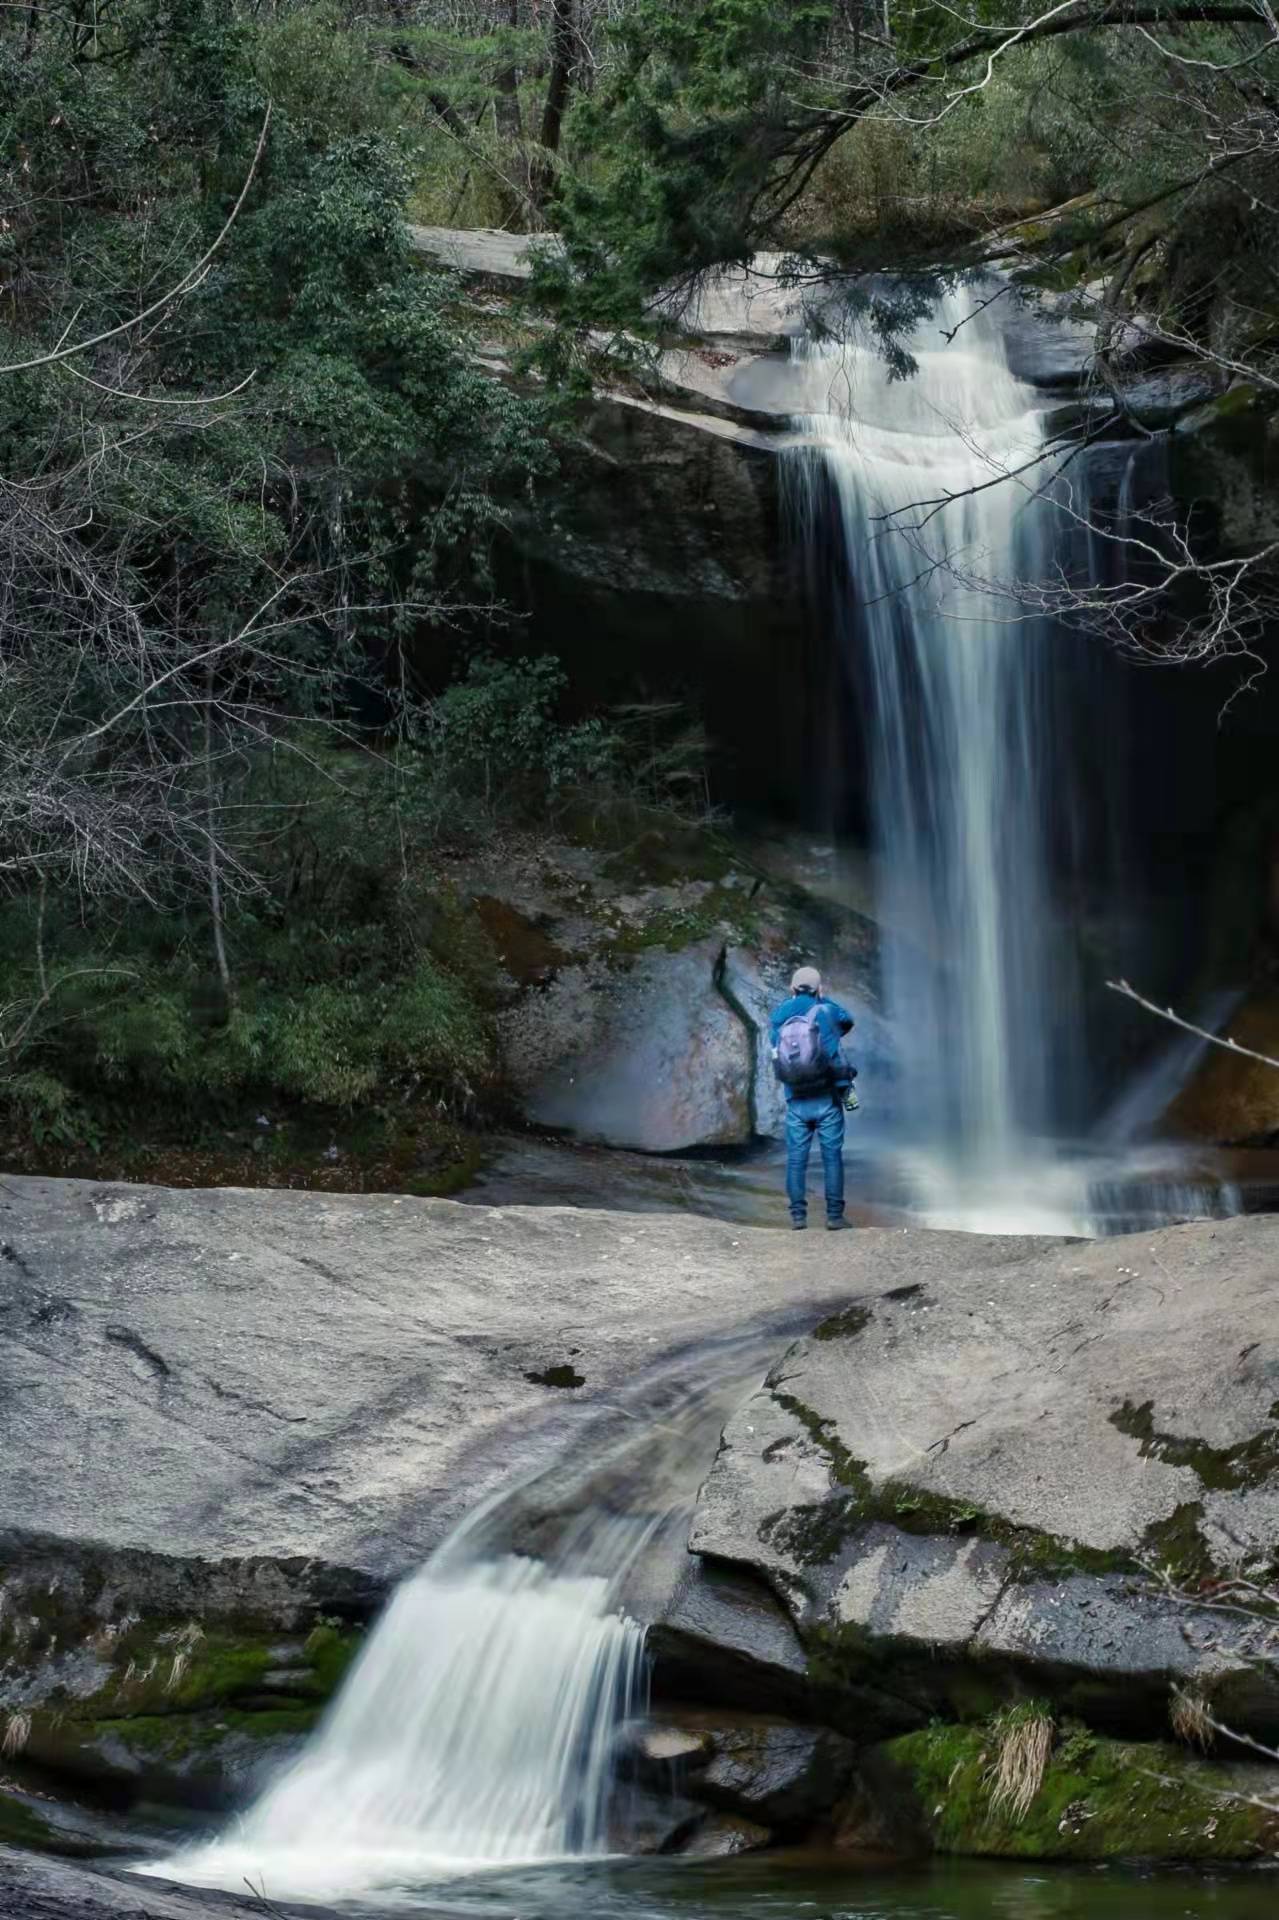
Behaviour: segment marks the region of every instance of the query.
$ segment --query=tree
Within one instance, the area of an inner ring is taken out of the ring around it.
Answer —
[[[0,882],[20,905],[37,899],[30,987],[9,996],[0,1042],[8,1069],[45,1034],[90,972],[114,983],[120,930],[137,907],[178,929],[200,916],[227,1020],[239,1009],[233,919],[269,896],[284,823],[257,794],[262,772],[283,754],[308,770],[309,795],[289,799],[288,818],[346,780],[356,806],[371,764],[399,791],[393,756],[428,704],[409,661],[414,632],[492,603],[487,548],[507,494],[547,462],[534,404],[493,385],[471,363],[449,280],[422,271],[403,221],[412,168],[375,80],[353,127],[350,94],[317,92],[315,69],[292,58],[298,16],[263,23],[218,0],[122,0],[89,16],[0,14],[0,173],[6,270],[0,325],[0,618]],[[57,953],[54,925],[75,952]]]

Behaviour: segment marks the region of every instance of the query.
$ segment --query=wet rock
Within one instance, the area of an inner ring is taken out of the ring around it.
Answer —
[[[704,1728],[684,1725],[673,1721],[659,1721],[643,1727],[635,1744],[636,1761],[646,1769],[664,1774],[694,1769],[708,1761],[713,1750],[713,1742],[710,1735]]]
[[[611,1850],[638,1855],[656,1855],[679,1851],[704,1820],[704,1809],[694,1801],[667,1789],[639,1784],[626,1788],[616,1795],[609,1821],[609,1845]]]
[[[1279,1350],[1274,1337],[1272,1272],[1279,1255],[1279,1221],[1258,1216],[1063,1248],[1000,1265],[994,1252],[938,1289],[920,1280],[832,1316],[790,1352],[728,1425],[695,1514],[690,1545],[719,1565],[730,1562],[766,1581],[805,1644],[808,1682],[846,1703],[834,1720],[888,1731],[971,1711],[1029,1686],[1103,1728],[1150,1735],[1165,1727],[1170,1686],[1191,1683],[1230,1705],[1236,1726],[1263,1739],[1279,1732],[1279,1687],[1257,1665],[1260,1625],[1189,1609],[1157,1589],[1144,1564],[1167,1567],[1191,1587],[1244,1558],[1266,1558],[1279,1529]]]
[[[697,1858],[726,1858],[761,1849],[771,1844],[772,1835],[768,1829],[750,1820],[730,1815],[715,1815],[701,1823],[679,1850],[683,1856]]]
[[[729,1707],[755,1707],[770,1711],[806,1710],[812,1702],[804,1647],[786,1611],[766,1586],[745,1574],[695,1559],[684,1570],[675,1589],[649,1631],[647,1646],[654,1663],[656,1684],[663,1697],[717,1702]]]
[[[125,1872],[42,1858],[0,1845],[0,1920],[137,1920],[141,1914],[148,1920],[241,1920],[246,1911],[245,1896],[183,1887],[152,1879],[141,1880]],[[272,1901],[274,1911],[295,1920],[337,1920],[331,1910],[314,1905]]]
[[[1192,1139],[1234,1145],[1270,1145],[1279,1135],[1279,1072],[1267,1063],[1217,1047],[1209,1047],[1166,1115],[1166,1125],[1172,1132]],[[1279,995],[1265,993],[1253,995],[1229,1020],[1228,1031],[1242,1046],[1279,1059]]]
[[[1216,398],[1225,389],[1226,377],[1200,361],[1184,365],[1161,368],[1132,377],[1121,377],[1117,384],[1119,399],[1123,407],[1140,426],[1150,431],[1169,428]],[[1090,395],[1088,404],[1091,411],[1104,415],[1116,410],[1116,397],[1109,390],[1099,387]]]
[[[842,1796],[852,1775],[853,1743],[828,1729],[801,1725],[773,1717],[713,1714],[699,1721],[713,1744],[712,1758],[688,1781],[688,1795],[723,1810],[773,1828],[796,1832],[808,1828]],[[699,1725],[698,1718],[686,1715],[686,1724]]]
[[[100,1722],[36,1722],[24,1756],[50,1776],[131,1804],[143,1801],[222,1812],[247,1807],[274,1774],[297,1757],[319,1720],[319,1707],[242,1710],[226,1714],[135,1716]]]

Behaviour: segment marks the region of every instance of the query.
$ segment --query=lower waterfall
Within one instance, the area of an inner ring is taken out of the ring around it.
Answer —
[[[605,1851],[616,1736],[644,1698],[643,1630],[614,1609],[613,1583],[603,1574],[551,1572],[538,1561],[509,1556],[467,1568],[431,1564],[400,1587],[320,1731],[303,1753],[228,1832],[213,1842],[144,1871],[202,1885],[260,1888],[267,1896],[342,1897],[505,1864],[597,1855]]]

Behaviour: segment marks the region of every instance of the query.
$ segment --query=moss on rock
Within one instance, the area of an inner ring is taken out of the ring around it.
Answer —
[[[1038,1790],[1023,1818],[993,1801],[994,1734],[990,1727],[935,1725],[887,1742],[869,1759],[867,1773],[878,1796],[910,1810],[919,1837],[936,1852],[990,1857],[1053,1860],[1145,1859],[1175,1861],[1245,1861],[1272,1853],[1279,1844],[1279,1815],[1242,1798],[1237,1769],[1224,1769],[1169,1745],[1119,1742],[1076,1728],[1057,1740]]]
[[[55,1643],[10,1649],[10,1662],[39,1695],[24,1712],[23,1752],[50,1775],[144,1787],[152,1796],[183,1799],[231,1793],[246,1769],[245,1752],[296,1740],[309,1732],[340,1683],[361,1642],[358,1634],[324,1618],[306,1636],[201,1630],[197,1625],[132,1621],[91,1629],[59,1656]]]

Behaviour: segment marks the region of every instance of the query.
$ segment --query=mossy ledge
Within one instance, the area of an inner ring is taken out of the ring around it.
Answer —
[[[85,1625],[82,1635],[69,1641],[39,1633],[29,1618],[10,1621],[0,1640],[0,1722],[13,1760],[51,1779],[118,1786],[127,1793],[202,1805],[230,1804],[253,1769],[252,1751],[298,1740],[313,1728],[361,1645],[361,1633],[333,1619],[319,1619],[309,1633],[273,1634],[221,1627],[207,1633],[195,1622],[124,1621]]]
[[[865,1756],[863,1780],[872,1797],[917,1846],[940,1853],[1015,1859],[1096,1861],[1126,1859],[1198,1862],[1242,1862],[1269,1856],[1279,1847],[1279,1814],[1244,1800],[1238,1772],[1193,1757],[1173,1745],[1118,1742],[1069,1725],[1059,1733],[1040,1784],[1023,1818],[993,1802],[994,1727],[935,1725],[884,1743]]]
[[[974,1503],[938,1494],[900,1475],[874,1482],[867,1462],[857,1458],[838,1436],[836,1422],[774,1385],[773,1400],[798,1423],[827,1460],[834,1485],[829,1499],[777,1510],[760,1521],[760,1538],[794,1557],[803,1567],[830,1565],[863,1527],[877,1521],[918,1537],[974,1537],[1004,1548],[1009,1556],[1008,1579],[1017,1583],[1079,1574],[1148,1576],[1153,1564],[1188,1585],[1211,1578],[1218,1570],[1202,1528],[1203,1503],[1185,1501],[1147,1528],[1136,1551],[1097,1548],[1018,1523]],[[1261,1484],[1279,1468],[1279,1425],[1232,1449],[1219,1450],[1153,1433],[1149,1405],[1135,1410],[1126,1403],[1111,1422],[1144,1441],[1142,1451],[1177,1464],[1192,1464],[1207,1488],[1240,1488]],[[852,1307],[820,1324],[814,1337],[829,1340],[854,1338],[873,1318],[868,1309]]]
[[[928,1491],[903,1477],[891,1477],[876,1485],[866,1462],[855,1457],[838,1436],[834,1420],[823,1417],[796,1396],[773,1389],[775,1402],[796,1420],[827,1459],[836,1491],[825,1501],[778,1510],[761,1521],[761,1537],[806,1565],[826,1565],[835,1559],[861,1528],[877,1521],[919,1537],[977,1537],[1001,1546],[1009,1553],[1009,1579],[1021,1581],[1079,1573],[1109,1574],[1141,1571],[1140,1559],[1124,1552],[1095,1549],[1014,1522],[974,1504]],[[1186,1550],[1203,1542],[1192,1524]],[[842,1332],[826,1338],[848,1337]]]

